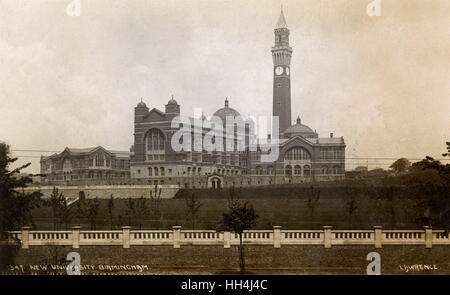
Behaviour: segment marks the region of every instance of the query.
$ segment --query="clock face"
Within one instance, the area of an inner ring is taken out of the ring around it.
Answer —
[[[290,71],[288,67],[286,67],[286,74],[289,75],[290,73]]]
[[[275,71],[276,75],[281,75],[283,72],[283,67],[279,66],[277,67],[276,67]]]

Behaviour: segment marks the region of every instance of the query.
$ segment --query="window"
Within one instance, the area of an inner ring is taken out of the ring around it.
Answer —
[[[311,157],[308,151],[305,149],[301,147],[294,147],[286,152],[284,159],[287,160],[310,160],[311,158]]]
[[[301,167],[298,165],[297,164],[294,168],[294,173],[297,175],[301,175]]]
[[[160,169],[161,176],[165,176],[165,169],[166,168],[162,167]]]
[[[168,174],[171,175],[172,175],[172,169],[169,168],[168,170]]]
[[[151,129],[146,135],[145,140],[147,157],[146,157],[148,161],[159,161],[164,160],[165,146],[165,138],[163,133],[158,129]]]
[[[95,157],[95,166],[100,167],[104,166],[104,158],[103,154],[97,154]]]
[[[292,166],[288,165],[285,167],[285,175],[288,176],[292,176]]]
[[[165,143],[164,136],[160,130],[156,129],[152,129],[147,133],[146,137],[147,145],[147,151],[149,151],[164,150],[165,146]]]
[[[153,173],[153,169],[154,168],[150,167],[149,166],[148,171],[150,178],[153,174],[152,171]]]
[[[256,174],[258,175],[262,175],[263,174],[262,171],[262,167],[260,166],[256,166]]]
[[[154,175],[157,176],[158,176],[158,168],[156,167],[154,167]]]
[[[310,166],[308,165],[306,165],[303,167],[304,171],[304,175],[306,176],[310,176]]]
[[[321,159],[323,160],[327,159],[327,151],[324,147],[323,150],[322,148],[320,152],[321,154]]]

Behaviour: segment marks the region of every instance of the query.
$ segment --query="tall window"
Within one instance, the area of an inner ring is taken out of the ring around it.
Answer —
[[[156,129],[151,129],[146,135],[145,139],[147,155],[146,159],[149,161],[163,161],[164,159],[165,147],[165,139],[163,134],[160,130]]]
[[[147,140],[147,151],[149,151],[164,150],[165,146],[165,143],[164,136],[160,130],[156,129],[151,129],[147,134],[146,138]]]
[[[97,154],[95,157],[95,163],[97,167],[101,167],[104,166],[104,158],[103,154]]]
[[[294,170],[294,174],[299,175],[301,175],[301,167],[299,165],[295,165]]]
[[[309,153],[306,149],[299,147],[294,147],[287,151],[284,158],[286,160],[310,160],[311,158],[310,154]]]

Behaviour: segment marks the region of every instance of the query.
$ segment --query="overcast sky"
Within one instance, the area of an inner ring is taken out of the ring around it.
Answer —
[[[208,116],[223,105],[225,97],[229,97],[230,105],[244,115],[272,115],[272,60],[270,50],[274,42],[273,29],[280,13],[280,0],[227,1],[223,0],[81,0],[81,17],[66,15],[66,7],[73,0],[0,0],[0,139],[10,144],[12,149],[62,150],[66,147],[88,147],[100,145],[114,150],[128,150],[133,143],[133,110],[142,97],[149,107],[164,110],[164,104],[174,95],[185,115],[193,115],[193,108],[202,107]],[[344,136],[347,146],[347,157],[404,157],[421,158],[427,155],[438,157],[445,151],[445,141],[450,141],[450,0],[381,0],[381,17],[370,17],[365,13],[370,0],[283,0],[285,16],[291,32],[290,41],[293,51],[291,70],[293,121],[299,114],[303,122],[324,137],[332,132],[337,136]],[[39,172],[39,158],[20,158],[20,163],[32,161],[30,172]],[[40,153],[21,152],[15,154],[40,156]],[[369,162],[373,168],[383,163]],[[348,160],[350,167],[356,163]]]

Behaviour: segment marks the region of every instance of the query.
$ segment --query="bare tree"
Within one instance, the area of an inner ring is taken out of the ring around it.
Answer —
[[[241,203],[238,199],[234,198],[234,189],[233,189],[230,196],[228,205],[229,209],[229,213],[223,213],[221,224],[221,229],[224,230],[233,232],[239,235],[240,242],[239,245],[239,254],[240,270],[241,274],[245,274],[245,260],[244,253],[243,236],[243,232],[252,228],[256,225],[256,221],[258,217],[253,207],[247,202]]]
[[[202,204],[195,196],[193,192],[190,196],[186,196],[186,209],[189,220],[190,219],[192,228],[194,231],[195,227],[195,223],[198,211],[202,205]]]
[[[159,221],[161,217],[160,205],[162,200],[161,196],[162,190],[162,188],[158,188],[158,184],[155,184],[154,190],[150,190],[150,212],[151,218],[157,221],[159,226]]]
[[[354,196],[350,196],[350,197],[345,203],[345,208],[348,215],[350,227],[352,226],[352,217],[354,213],[357,209],[356,200]]]
[[[110,229],[113,230],[113,229],[114,223],[113,225],[114,219],[114,208],[115,206],[113,194],[111,194],[107,204],[108,210],[108,214],[110,226]]]
[[[310,210],[311,220],[313,220],[314,216],[314,212],[316,205],[318,202],[320,198],[320,190],[316,189],[312,186],[310,186],[310,188],[307,192],[308,199],[307,202],[307,206]]]
[[[55,187],[53,187],[53,190],[49,200],[44,201],[44,205],[45,204],[51,207],[52,211],[52,218],[53,226],[54,230],[59,230],[64,225],[66,229],[72,218],[72,215],[66,199],[63,192],[61,192]]]
[[[97,220],[99,213],[100,203],[97,197],[94,199],[88,199],[86,203],[86,213],[89,223],[91,230],[95,230],[97,225]]]

